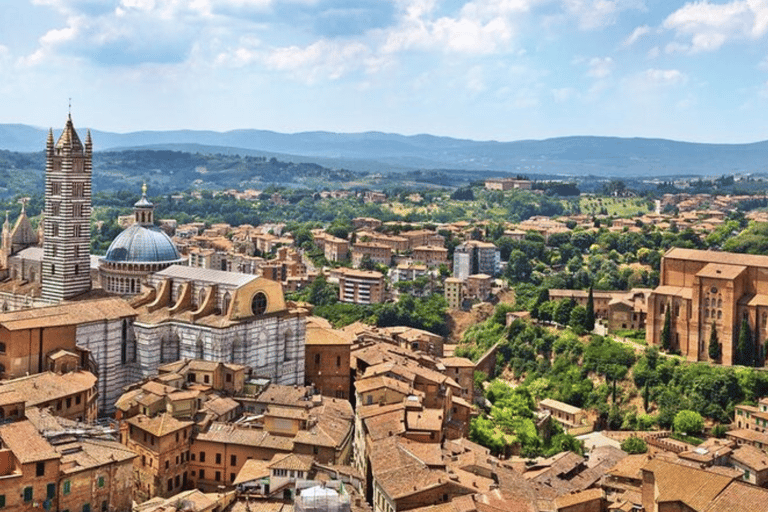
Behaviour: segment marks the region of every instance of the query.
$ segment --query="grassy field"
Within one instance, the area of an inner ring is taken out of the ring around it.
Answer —
[[[642,198],[625,198],[603,197],[586,196],[580,198],[579,205],[582,213],[596,215],[601,213],[619,217],[629,217],[648,212],[648,201]]]

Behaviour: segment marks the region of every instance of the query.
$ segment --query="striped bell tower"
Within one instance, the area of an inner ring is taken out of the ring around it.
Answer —
[[[46,146],[46,169],[42,285],[42,297],[56,303],[91,290],[90,263],[90,231],[92,164],[92,144],[90,130],[83,146],[74,128],[70,113],[61,136],[54,145],[53,130],[49,130]]]

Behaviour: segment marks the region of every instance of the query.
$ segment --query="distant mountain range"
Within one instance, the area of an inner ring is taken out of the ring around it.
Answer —
[[[169,149],[177,151],[208,153],[234,153],[267,156],[298,162],[315,162],[323,166],[370,171],[392,171],[418,169],[459,169],[503,172],[533,175],[540,174],[582,176],[634,176],[715,175],[738,173],[765,173],[768,169],[768,141],[746,144],[705,144],[656,139],[580,136],[510,142],[476,141],[426,135],[407,136],[374,132],[347,134],[324,132],[285,134],[262,130],[237,130],[225,132],[183,130],[171,131],[144,131],[122,134],[91,130],[96,151],[132,149]],[[0,149],[21,152],[37,152],[43,150],[48,130],[19,124],[0,124]],[[84,135],[85,127],[78,130]]]

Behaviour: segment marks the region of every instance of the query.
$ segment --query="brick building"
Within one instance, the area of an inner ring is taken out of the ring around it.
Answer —
[[[349,398],[351,385],[350,363],[351,337],[342,331],[333,329],[325,320],[310,316],[307,325],[305,366],[305,378],[307,385],[312,384],[322,395],[339,398]]]
[[[136,500],[140,502],[155,496],[168,497],[178,492],[186,487],[188,478],[188,466],[194,422],[177,420],[170,414],[164,413],[151,418],[144,415],[135,416],[125,421],[122,427],[122,436],[124,444],[139,456],[134,461],[135,473],[135,484],[134,491]]]
[[[731,365],[736,361],[736,346],[742,321],[746,320],[751,330],[755,353],[747,355],[755,358],[762,367],[765,357],[765,347],[768,334],[768,256],[673,248],[664,255],[661,265],[660,284],[649,296],[648,303],[646,339],[649,345],[662,345],[661,335],[665,319],[665,312],[669,309],[671,317],[671,348],[678,350],[690,361],[708,361],[708,342],[713,324],[722,348],[722,364]]]

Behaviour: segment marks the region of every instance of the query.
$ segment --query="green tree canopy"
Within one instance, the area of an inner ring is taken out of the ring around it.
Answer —
[[[690,410],[681,410],[675,415],[673,423],[673,428],[675,432],[690,435],[695,435],[700,434],[703,430],[704,424],[702,416],[697,412]]]

